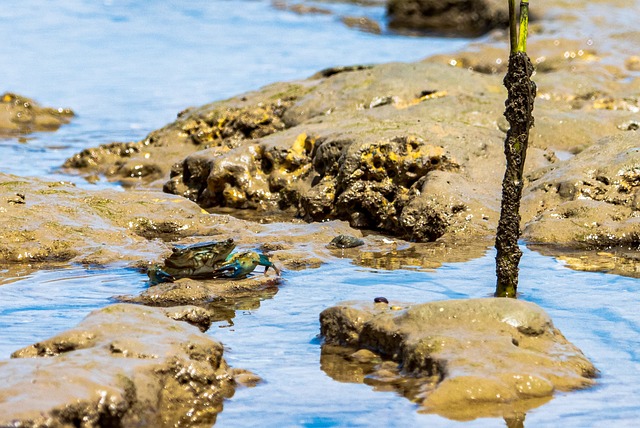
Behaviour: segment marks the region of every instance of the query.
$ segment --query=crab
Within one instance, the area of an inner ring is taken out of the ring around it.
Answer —
[[[265,275],[269,268],[273,268],[277,275],[280,276],[280,271],[265,255],[252,251],[242,252],[231,254],[235,246],[233,239],[228,239],[224,241],[212,241],[189,245],[176,245],[172,250],[172,254],[164,260],[164,266],[154,265],[148,269],[149,285],[155,285],[165,282],[171,282],[181,278],[203,279],[220,278],[230,278],[237,279],[244,278],[252,272],[258,265],[265,266]]]
[[[225,261],[231,252],[235,247],[234,239],[228,239],[223,241],[212,241],[188,245],[177,245],[172,248],[172,254],[164,260],[164,267],[156,265],[148,269],[147,273],[150,285],[156,285],[163,282],[172,282],[176,279],[188,277],[188,278],[201,279],[210,278],[214,270]]]

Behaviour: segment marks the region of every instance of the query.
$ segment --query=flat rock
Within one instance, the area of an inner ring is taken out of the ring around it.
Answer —
[[[78,326],[50,339],[39,342],[15,352],[10,360],[0,362],[0,425],[9,427],[28,426],[81,426],[85,427],[120,426],[187,426],[200,427],[211,426],[222,409],[223,399],[234,394],[234,370],[229,368],[223,358],[223,346],[189,324],[172,320],[165,310],[125,304],[116,304],[91,313]],[[181,308],[177,312],[183,313],[190,308]],[[239,371],[243,376],[247,377],[246,371]]]
[[[463,420],[486,416],[502,416],[524,411],[547,401],[555,391],[567,391],[593,386],[597,371],[590,361],[556,329],[545,311],[533,303],[504,298],[477,299],[441,301],[410,305],[394,303],[388,304],[347,303],[324,310],[320,316],[321,332],[325,339],[325,353],[323,367],[331,376],[344,380],[365,382],[382,389],[395,389],[419,403],[426,411],[437,413],[449,418]],[[369,354],[363,362],[354,350],[371,350],[385,360],[379,363]],[[347,347],[344,352],[337,345]]]

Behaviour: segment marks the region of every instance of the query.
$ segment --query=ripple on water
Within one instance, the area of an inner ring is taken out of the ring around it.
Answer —
[[[12,276],[3,271],[4,278],[0,290],[0,345],[0,358],[7,358],[14,351],[20,348],[50,337],[74,326],[90,312],[111,303],[110,297],[117,294],[137,293],[146,286],[146,276],[133,269],[123,268],[88,269],[72,268],[37,271],[33,272],[23,271],[12,272]]]

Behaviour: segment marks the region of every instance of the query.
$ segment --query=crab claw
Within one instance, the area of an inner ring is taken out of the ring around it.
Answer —
[[[270,267],[276,272],[277,276],[281,276],[281,271],[277,268],[275,264],[274,264],[269,260],[267,256],[260,254],[259,257],[259,265],[265,266],[264,274],[266,275],[267,272]]]
[[[161,269],[158,265],[154,265],[147,270],[147,274],[149,278],[149,285],[152,286],[165,282],[174,282],[175,278],[171,275]]]

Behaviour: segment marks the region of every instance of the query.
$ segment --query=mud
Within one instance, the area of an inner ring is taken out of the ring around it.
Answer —
[[[640,248],[640,146],[635,132],[626,132],[600,140],[571,159],[530,176],[527,190],[523,199],[523,206],[533,217],[528,221],[524,230],[524,238],[533,243],[550,243],[577,248],[599,250],[614,247],[623,247],[632,250]]]
[[[85,427],[122,426],[189,426],[198,427],[211,426],[222,409],[222,400],[233,395],[236,386],[235,375],[247,378],[247,371],[230,369],[223,358],[223,347],[196,328],[169,318],[193,318],[198,308],[176,308],[161,310],[134,305],[119,304],[110,306],[90,314],[76,327],[52,338],[14,352],[12,359],[0,363],[0,374],[3,386],[0,396],[0,426],[81,426]]]
[[[501,298],[454,300],[412,305],[397,302],[383,303],[346,303],[327,309],[320,314],[321,332],[325,339],[321,364],[327,374],[340,381],[366,383],[379,390],[395,390],[421,405],[423,411],[439,414],[451,419],[460,420],[500,416],[509,418],[545,403],[557,391],[567,391],[592,386],[598,371],[575,346],[568,342],[542,309],[533,303]]]
[[[0,95],[0,138],[19,137],[33,132],[46,131],[55,131],[61,126],[70,122],[74,115],[73,111],[68,108],[60,108],[42,107],[32,99],[12,93],[7,93]]]

